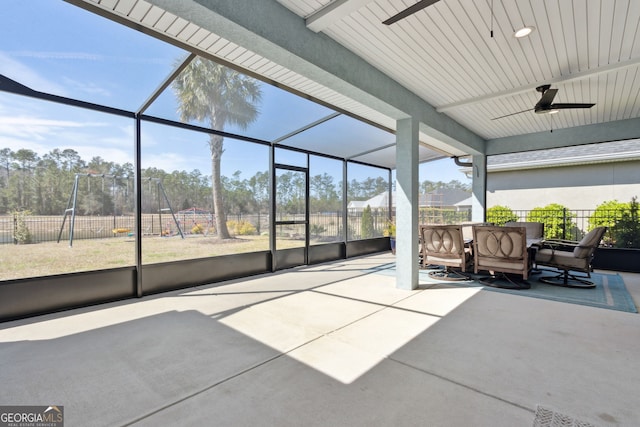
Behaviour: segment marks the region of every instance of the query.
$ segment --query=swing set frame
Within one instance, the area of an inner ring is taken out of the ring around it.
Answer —
[[[104,174],[76,173],[73,185],[68,203],[63,215],[63,218],[57,240],[58,244],[60,242],[67,218],[70,217],[69,234],[69,247],[73,246],[74,231],[77,208],[77,204],[79,183],[81,177],[87,177],[89,184],[92,177],[99,177],[103,179],[103,187],[105,179],[112,179],[115,187],[116,180],[121,179],[132,179],[128,176],[120,176]],[[157,187],[158,208],[158,212],[160,224],[162,224],[162,212],[168,209],[180,235],[184,240],[184,233],[170,203],[163,185],[159,178],[142,178],[150,183],[155,183]],[[163,198],[168,208],[165,209],[161,208],[161,202]],[[116,219],[115,208],[114,211],[114,228],[115,230]]]

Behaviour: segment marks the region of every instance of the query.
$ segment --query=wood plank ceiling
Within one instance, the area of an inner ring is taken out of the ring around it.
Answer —
[[[426,101],[485,139],[491,139],[640,117],[640,0],[442,0],[390,26],[381,22],[413,4],[417,0],[276,0],[282,5],[305,20],[311,30],[324,33],[421,97]],[[389,128],[395,128],[394,121],[374,110],[310,80],[142,0],[83,0],[134,22],[340,108]],[[534,89],[541,84],[550,84],[559,90],[554,103],[597,103],[594,108],[583,110],[565,110],[553,115],[526,112],[497,120],[493,118],[533,108],[541,95]],[[513,36],[514,30],[526,25],[535,26],[534,33],[519,40]],[[424,160],[439,153],[424,154]]]
[[[442,0],[390,26],[380,23],[415,3],[415,0],[336,1],[322,0],[277,0],[282,4],[306,20],[310,28],[323,32],[411,90],[441,111],[486,139],[490,139],[583,125],[635,118],[640,114],[640,0]],[[532,112],[520,114],[497,120],[493,118],[532,108],[541,97],[534,87],[548,83],[559,90],[554,103],[597,103],[589,110],[566,110],[554,115],[538,115]],[[526,38],[514,38],[514,31],[524,26],[535,26],[534,32]],[[339,11],[327,12],[331,8]]]

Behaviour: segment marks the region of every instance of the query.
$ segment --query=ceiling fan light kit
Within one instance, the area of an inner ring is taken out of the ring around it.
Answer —
[[[533,108],[512,113],[491,119],[495,120],[504,118],[527,112],[533,111],[537,114],[557,114],[560,110],[569,109],[587,109],[592,107],[596,104],[590,103],[553,103],[555,97],[559,89],[551,89],[551,85],[545,84],[536,87],[536,90],[542,94],[540,99]],[[409,7],[382,22],[385,25],[390,25],[405,18],[438,2],[440,0],[419,0]],[[536,28],[530,24],[517,30],[515,30],[513,36],[519,39],[529,36]],[[493,21],[494,17],[493,10],[493,0],[491,0],[491,36],[493,39]]]
[[[535,27],[531,26],[526,26],[521,28],[514,32],[514,37],[518,38],[522,38],[530,35],[535,29]]]

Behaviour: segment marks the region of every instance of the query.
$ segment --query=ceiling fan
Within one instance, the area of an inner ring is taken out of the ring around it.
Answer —
[[[416,3],[408,8],[389,18],[382,23],[386,25],[390,25],[427,7],[439,1],[440,0],[421,0]]]
[[[534,108],[521,111],[494,118],[491,120],[495,120],[526,112],[533,111],[538,114],[553,114],[558,112],[563,109],[584,109],[593,107],[595,103],[552,103],[559,89],[551,89],[549,85],[543,85],[536,87],[536,90],[542,94],[541,99],[535,104]]]

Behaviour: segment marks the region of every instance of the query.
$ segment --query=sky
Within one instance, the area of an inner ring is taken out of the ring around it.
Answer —
[[[2,0],[4,16],[13,16],[0,27],[0,73],[32,89],[136,112],[188,52],[59,0]],[[86,162],[96,156],[121,164],[133,161],[134,121],[128,118],[50,103],[0,92],[0,148],[31,149],[41,156],[55,148],[76,150]],[[142,129],[143,168],[152,166],[166,171],[199,169],[205,175],[210,175],[210,160],[207,135],[143,122]],[[307,124],[332,114],[333,110],[263,83],[259,118],[245,130],[228,126],[225,131],[270,141],[283,136]],[[328,138],[338,142],[338,147],[361,145],[364,151],[369,140],[393,143],[395,136],[345,116],[340,116],[312,130],[293,137],[291,141],[305,137],[305,147],[322,152]],[[267,169],[266,148],[226,139],[222,174],[229,176],[239,169],[245,179]],[[469,182],[450,158],[421,165],[420,180]],[[172,90],[167,89],[144,114],[178,120],[176,98]],[[326,162],[314,172],[313,161],[311,175],[326,172],[338,176],[342,173],[338,162],[329,162],[336,170],[327,170]],[[353,168],[352,180],[359,173],[378,175],[380,171]]]

